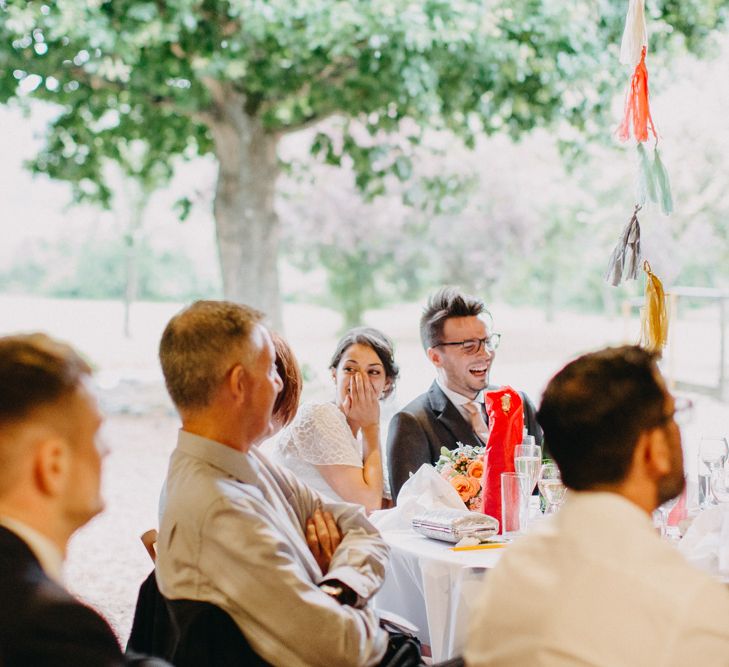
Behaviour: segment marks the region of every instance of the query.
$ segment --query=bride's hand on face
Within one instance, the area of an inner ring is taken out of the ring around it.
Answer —
[[[341,407],[347,419],[362,428],[379,424],[379,416],[380,408],[377,394],[371,382],[360,372],[355,372],[350,380],[348,390]]]

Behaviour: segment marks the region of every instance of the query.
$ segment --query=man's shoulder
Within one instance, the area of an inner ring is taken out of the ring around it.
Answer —
[[[111,628],[99,614],[76,599],[61,586],[49,578],[38,568],[26,561],[3,573],[0,589],[4,603],[0,618],[0,641],[8,664],[63,664],[66,659],[79,658],[75,664],[101,664],[108,665],[123,664],[123,655]]]
[[[434,392],[440,391],[435,382],[428,390],[417,396],[402,408],[395,414],[405,414],[417,417],[425,414],[430,415],[434,414],[432,402]]]

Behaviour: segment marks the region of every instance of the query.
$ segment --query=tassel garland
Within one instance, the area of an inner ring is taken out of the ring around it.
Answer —
[[[630,0],[628,10],[626,16],[626,22],[622,38],[620,52],[620,63],[628,65],[633,69],[640,61],[642,48],[648,45],[647,27],[646,27],[644,7],[644,0]]]
[[[624,229],[620,238],[611,256],[605,276],[605,280],[613,286],[617,286],[624,281],[637,279],[641,257],[640,244],[640,227],[637,215],[642,206],[636,205],[633,215]]]
[[[643,207],[647,201],[659,204],[664,215],[670,215],[673,211],[673,201],[670,183],[667,171],[657,148],[654,149],[654,155],[652,163],[643,144],[638,142],[637,146],[638,158],[638,178],[636,188],[636,202]]]
[[[647,200],[656,203],[658,202],[653,166],[649,160],[648,154],[643,143],[637,143],[637,150],[639,158],[638,164],[637,203],[643,207]]]
[[[664,215],[670,215],[673,211],[673,201],[670,183],[667,171],[660,157],[657,146],[654,151],[654,155],[653,172],[656,189],[662,211]]]
[[[649,128],[657,141],[657,135],[650,112],[649,101],[648,76],[647,68],[645,63],[646,47],[642,47],[639,63],[635,68],[627,93],[623,120],[618,130],[618,138],[622,141],[626,141],[630,138],[631,120],[634,138],[639,142],[647,141]]]
[[[645,303],[641,311],[641,335],[640,344],[650,351],[659,352],[664,348],[667,342],[669,321],[666,305],[665,294],[661,280],[652,272],[648,260],[643,263],[643,269],[647,277],[645,292]]]

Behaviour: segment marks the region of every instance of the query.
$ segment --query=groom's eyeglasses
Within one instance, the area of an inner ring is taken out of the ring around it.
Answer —
[[[492,352],[498,348],[501,337],[497,332],[485,338],[473,339],[469,339],[453,342],[439,342],[432,347],[449,346],[457,346],[461,347],[464,353],[470,355],[474,355],[478,353],[483,345],[487,351]]]

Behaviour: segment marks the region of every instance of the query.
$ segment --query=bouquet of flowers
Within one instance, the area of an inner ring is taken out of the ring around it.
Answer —
[[[452,451],[442,446],[440,457],[435,465],[436,471],[453,486],[468,509],[472,511],[482,511],[482,481],[484,465],[484,455],[485,447],[479,447],[467,445],[457,442],[457,448]]]

